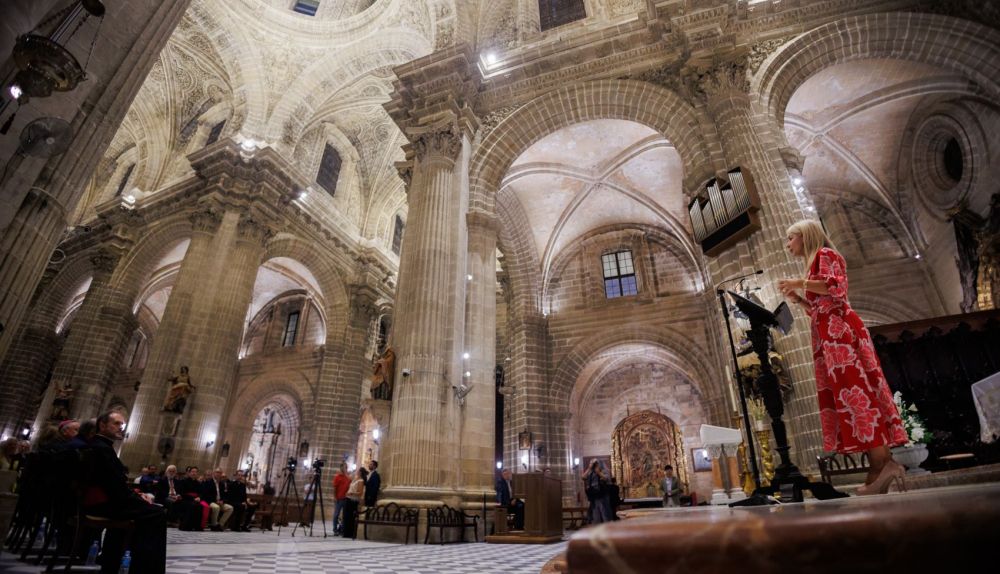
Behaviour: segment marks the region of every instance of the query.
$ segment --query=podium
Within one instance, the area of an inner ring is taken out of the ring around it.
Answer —
[[[544,544],[562,541],[562,480],[537,472],[515,474],[513,478],[514,497],[524,501],[524,530],[486,536],[486,543]]]

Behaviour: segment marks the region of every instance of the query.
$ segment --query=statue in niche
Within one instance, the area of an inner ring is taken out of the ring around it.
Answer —
[[[172,384],[169,390],[163,406],[163,411],[181,414],[186,406],[189,397],[195,389],[189,377],[189,371],[187,366],[180,366],[180,373],[168,379]]]
[[[70,410],[72,398],[75,390],[69,381],[64,386],[60,387],[57,385],[54,398],[52,404],[53,409],[51,419],[55,421],[60,421],[70,419]]]
[[[373,372],[371,386],[371,391],[373,399],[391,400],[394,385],[395,363],[395,353],[391,347],[387,347],[382,354],[375,362],[373,366]]]

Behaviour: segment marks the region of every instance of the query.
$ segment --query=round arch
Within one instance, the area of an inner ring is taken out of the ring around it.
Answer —
[[[675,146],[681,158],[685,176],[684,189],[692,189],[694,184],[713,176],[716,166],[700,127],[708,121],[702,114],[674,92],[646,82],[630,80],[598,80],[575,84],[549,92],[521,106],[486,135],[475,151],[470,163],[470,205],[484,208],[491,213],[495,194],[510,166],[526,149],[549,133],[576,123],[599,119],[618,119],[634,121],[656,130]]]
[[[994,100],[1000,99],[1000,31],[967,20],[939,15],[908,12],[892,12],[849,17],[822,25],[799,36],[783,46],[768,58],[751,81],[750,94],[757,94],[759,105],[783,128],[786,108],[793,94],[809,77],[826,67],[853,60],[875,58],[903,59],[929,64],[956,71],[971,79]]]

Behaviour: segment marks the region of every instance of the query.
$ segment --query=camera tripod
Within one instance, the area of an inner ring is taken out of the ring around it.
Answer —
[[[315,518],[315,512],[318,501],[320,512],[321,522],[323,526],[323,537],[328,538],[325,517],[325,510],[323,502],[321,473],[322,469],[322,465],[314,466],[312,475],[306,491],[311,495],[311,500],[307,500],[306,504],[309,509],[310,522],[307,524],[304,519],[305,517],[301,511],[305,509],[300,506],[300,521],[293,530],[292,536],[294,537],[296,531],[300,525],[309,531],[309,536],[312,537],[313,533]]]
[[[294,492],[297,507],[299,511],[300,519],[302,515],[302,501],[299,495],[295,479],[295,465],[289,465],[282,471],[284,475],[283,482],[279,492],[277,496],[281,498],[281,514],[284,524],[288,523],[288,510],[290,494]],[[281,534],[282,522],[278,522],[278,537]],[[295,535],[294,528],[291,536]]]

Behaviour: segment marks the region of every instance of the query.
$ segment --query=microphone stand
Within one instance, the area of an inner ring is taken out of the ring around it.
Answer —
[[[777,503],[761,492],[761,485],[759,469],[757,464],[756,449],[751,431],[750,420],[744,386],[740,383],[739,365],[731,328],[729,309],[725,299],[725,290],[717,288],[717,293],[724,318],[732,356],[734,371],[734,378],[738,389],[742,412],[746,440],[755,488],[753,493],[749,498],[730,505],[737,504],[751,506],[775,504]],[[761,270],[756,273],[723,281],[719,286],[736,279],[740,279],[763,272]]]

